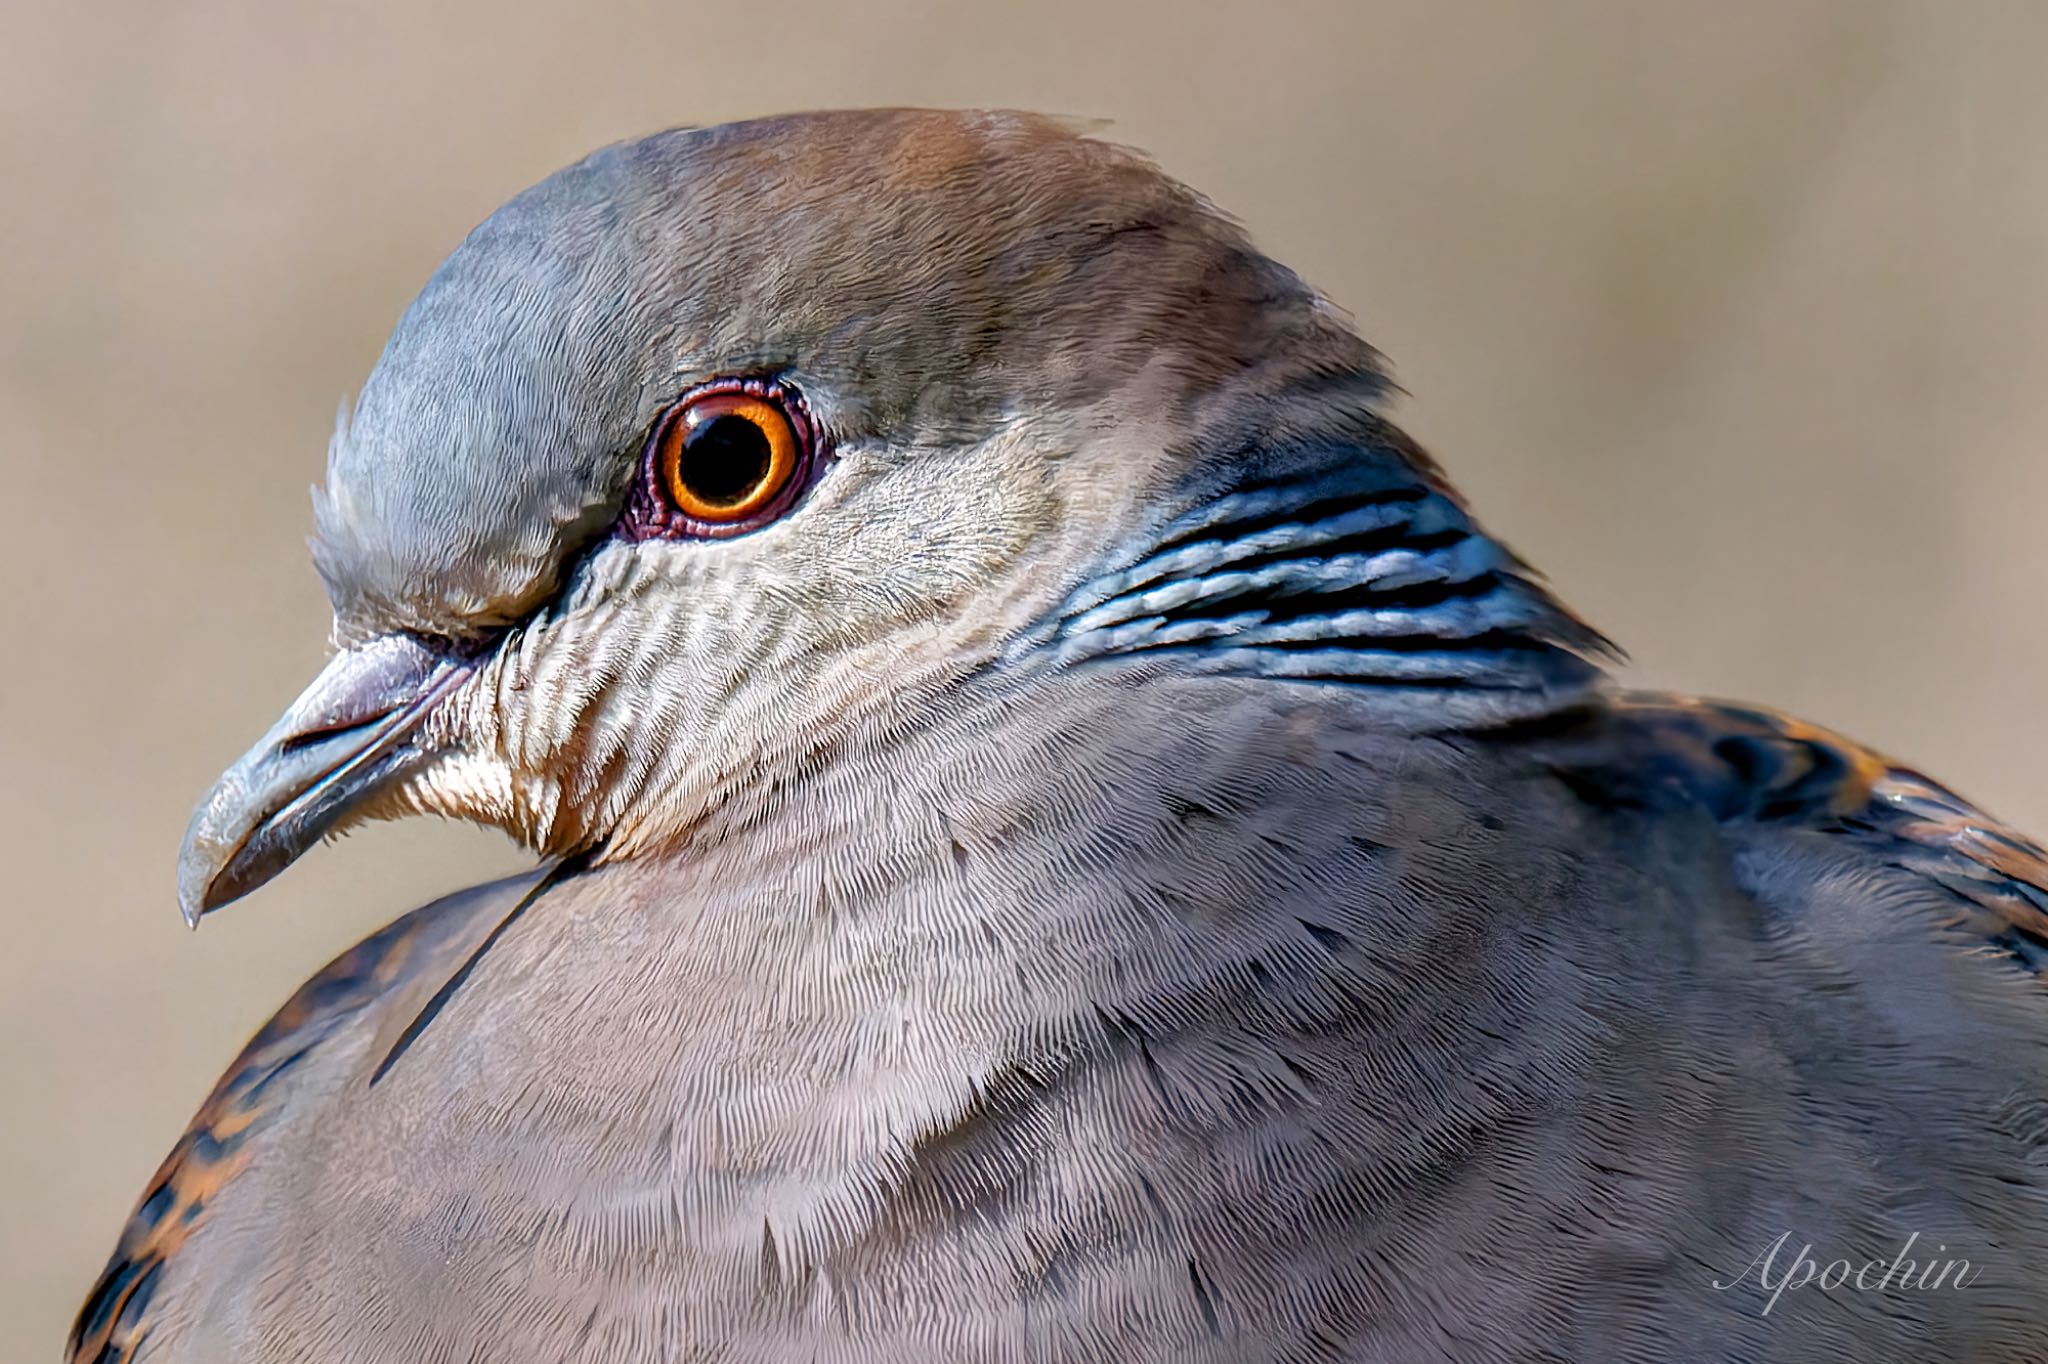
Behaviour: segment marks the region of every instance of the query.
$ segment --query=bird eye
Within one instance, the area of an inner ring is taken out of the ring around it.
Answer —
[[[655,422],[620,527],[629,538],[726,538],[762,527],[788,510],[810,483],[809,474],[820,451],[809,413],[798,395],[775,382],[758,379],[720,379],[699,386],[671,404]]]
[[[701,392],[676,404],[664,418],[656,433],[654,455],[660,485],[678,513],[694,521],[721,527],[745,522],[772,505],[791,483],[801,462],[803,441],[787,409],[772,390],[764,395],[742,390]]]

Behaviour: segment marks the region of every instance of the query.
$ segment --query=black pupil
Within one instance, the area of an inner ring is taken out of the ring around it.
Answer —
[[[715,507],[740,503],[756,490],[769,473],[772,452],[767,434],[754,422],[738,415],[723,415],[697,428],[688,436],[678,462],[678,478],[695,497]]]

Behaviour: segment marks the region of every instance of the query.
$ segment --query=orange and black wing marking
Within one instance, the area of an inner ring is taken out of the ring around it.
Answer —
[[[1651,739],[1646,766],[1653,779],[1677,782],[1725,822],[1794,825],[1826,832],[1860,844],[1882,863],[1930,882],[1946,892],[1955,916],[1948,926],[1982,937],[1986,950],[2048,981],[2048,851],[1927,776],[1830,731],[1762,709],[1660,694],[1618,697],[1613,712]]]
[[[248,1164],[250,1139],[274,1115],[290,1086],[284,1082],[337,1031],[408,978],[427,974],[474,936],[463,931],[481,908],[515,902],[521,908],[545,878],[519,877],[462,892],[413,911],[349,950],[308,981],[245,1047],[216,1086],[160,1168],[124,1228],[115,1252],[88,1296],[74,1324],[67,1359],[73,1364],[123,1364],[134,1359],[151,1332],[152,1304],[167,1265],[206,1217],[211,1200]]]

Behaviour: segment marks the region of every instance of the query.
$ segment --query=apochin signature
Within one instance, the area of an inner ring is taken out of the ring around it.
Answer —
[[[1828,1293],[1845,1288],[1875,1292],[1898,1288],[1925,1291],[1965,1288],[1977,1272],[1967,1259],[1934,1258],[1917,1261],[1907,1258],[1920,1236],[1912,1232],[1890,1261],[1871,1260],[1858,1264],[1844,1258],[1823,1262],[1815,1258],[1811,1243],[1800,1246],[1780,1268],[1779,1259],[1787,1250],[1792,1234],[1789,1230],[1767,1246],[1734,1279],[1712,1281],[1715,1290],[1731,1290],[1753,1274],[1757,1285],[1771,1293],[1762,1313],[1768,1315],[1786,1291],[1815,1286]],[[1935,1254],[1946,1255],[1946,1245],[1935,1245]]]

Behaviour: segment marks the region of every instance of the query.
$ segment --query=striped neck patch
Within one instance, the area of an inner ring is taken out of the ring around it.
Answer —
[[[1242,482],[1172,520],[1134,560],[1086,582],[1020,644],[1070,667],[1114,659],[1139,659],[1200,671],[1493,697],[1492,708],[1525,715],[1532,709],[1511,699],[1580,695],[1599,680],[1613,647],[1559,603],[1509,550],[1480,531],[1457,500],[1390,449],[1306,451],[1309,466]]]

